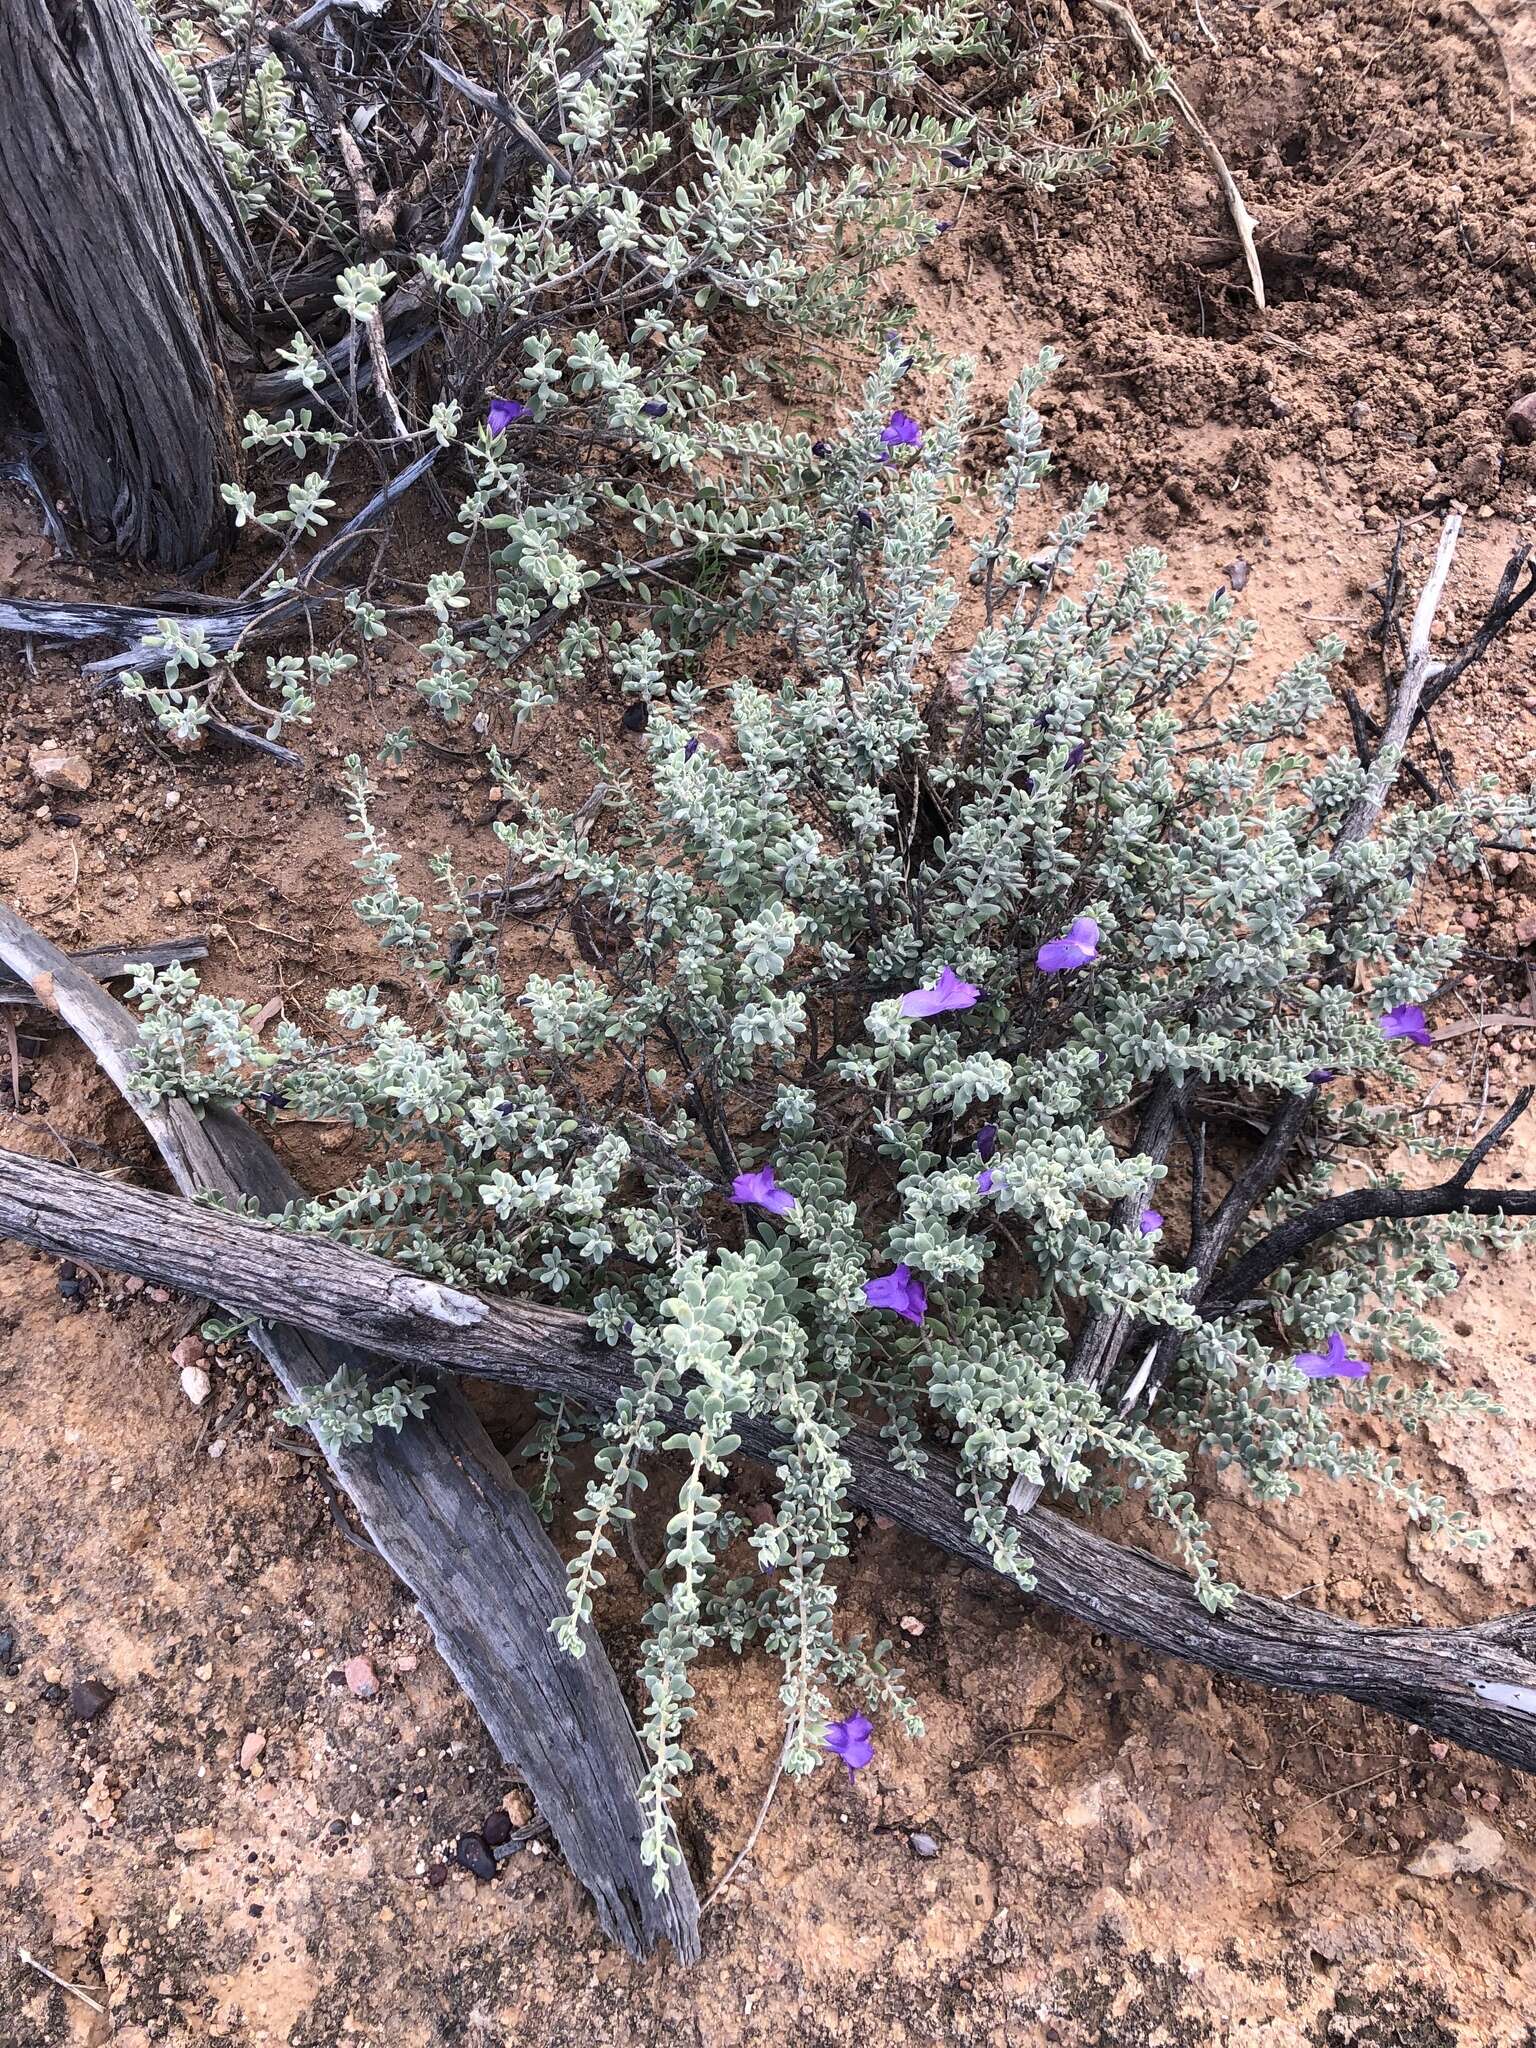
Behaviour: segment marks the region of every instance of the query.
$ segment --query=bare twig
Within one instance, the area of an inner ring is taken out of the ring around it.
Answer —
[[[1221,150],[1168,69],[1166,63],[1157,56],[1132,12],[1116,0],[1088,0],[1089,5],[1118,28],[1144,63],[1165,76],[1164,90],[1203,152],[1221,190],[1242,250],[1255,302],[1260,312],[1266,309],[1265,287],[1254,238],[1255,222]]]
[[[1536,1215],[1536,1190],[1507,1188],[1485,1189],[1471,1187],[1472,1178],[1487,1156],[1529,1107],[1536,1090],[1522,1089],[1498,1122],[1481,1138],[1450,1177],[1425,1189],[1365,1187],[1330,1197],[1274,1229],[1214,1281],[1201,1300],[1202,1313],[1214,1316],[1237,1309],[1270,1274],[1293,1263],[1313,1244],[1338,1230],[1364,1222],[1450,1214],[1503,1215]]]
[[[18,1958],[23,1965],[31,1969],[99,2015],[104,2013],[106,2008],[78,1986],[70,1982],[39,1961],[26,1948],[18,1948]]]
[[[711,1909],[730,1885],[738,1871],[750,1856],[759,1838],[783,1774],[789,1748],[789,1738],[785,1739],[762,1802],[745,1843],[701,1905],[701,1917]]]

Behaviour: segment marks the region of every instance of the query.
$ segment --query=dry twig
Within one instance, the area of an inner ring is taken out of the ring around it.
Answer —
[[[1088,0],[1089,5],[1118,28],[1144,64],[1167,75],[1164,90],[1205,156],[1221,190],[1242,249],[1255,302],[1259,310],[1266,310],[1265,286],[1254,239],[1255,222],[1221,150],[1162,60],[1157,56],[1132,12],[1116,0]]]

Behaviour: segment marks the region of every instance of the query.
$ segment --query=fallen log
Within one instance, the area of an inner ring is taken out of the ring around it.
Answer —
[[[578,1879],[589,1889],[605,1931],[638,1955],[666,1937],[684,1961],[698,1955],[698,1903],[687,1869],[678,1863],[658,1896],[640,1856],[642,1756],[618,1681],[594,1632],[584,1631],[587,1653],[578,1661],[556,1649],[550,1625],[566,1608],[564,1567],[538,1517],[462,1395],[448,1383],[436,1388],[426,1420],[398,1434],[381,1432],[368,1444],[325,1453],[333,1475],[355,1504],[371,1542],[414,1595],[442,1654],[509,1763],[524,1777]],[[303,1193],[261,1138],[235,1115],[216,1106],[200,1115],[181,1103],[148,1104],[135,1092],[130,1065],[138,1030],[128,1011],[6,906],[0,906],[0,960],[29,986],[34,1000],[75,1029],[143,1122],[185,1195],[207,1190],[229,1199],[252,1195],[265,1210],[278,1209]],[[345,1365],[375,1374],[387,1366],[356,1329],[305,1330],[287,1321],[256,1331],[254,1339],[293,1403],[300,1403]],[[87,1177],[87,1212],[113,1183]],[[218,1213],[173,1200],[172,1215]]]
[[[611,1409],[632,1375],[626,1352],[597,1344],[580,1315],[524,1303],[496,1302],[427,1280],[370,1254],[0,1150],[0,1233],[44,1250],[215,1298],[228,1309],[366,1345],[374,1353]],[[1345,1696],[1525,1769],[1536,1770],[1536,1610],[1464,1628],[1372,1628],[1286,1601],[1245,1593],[1222,1615],[1206,1611],[1185,1574],[1138,1548],[1117,1544],[1060,1515],[1038,1508],[1019,1525],[1034,1567],[1035,1596],[1090,1625],[1162,1652],[1285,1690]],[[856,1498],[971,1564],[991,1570],[990,1558],[971,1538],[958,1494],[958,1466],[943,1447],[930,1446],[921,1478],[895,1471],[876,1432],[861,1426],[846,1444]],[[746,1453],[770,1461],[779,1441],[769,1423],[738,1424]]]

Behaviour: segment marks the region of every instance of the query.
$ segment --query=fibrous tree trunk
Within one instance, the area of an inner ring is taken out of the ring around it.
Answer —
[[[248,244],[221,169],[152,45],[132,0],[5,0],[0,7],[0,330],[10,339],[50,446],[53,464],[89,534],[118,553],[183,568],[221,546],[229,519],[218,488],[233,476],[233,442],[219,357],[218,274],[244,300]]]

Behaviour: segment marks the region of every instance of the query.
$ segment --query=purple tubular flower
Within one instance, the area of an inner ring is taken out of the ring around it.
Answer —
[[[667,402],[657,399],[652,399],[644,402],[640,408],[641,414],[649,418],[660,418],[666,415],[669,409]]]
[[[1313,1379],[1331,1377],[1362,1379],[1368,1376],[1371,1368],[1367,1362],[1349,1357],[1344,1339],[1340,1333],[1334,1332],[1330,1337],[1326,1353],[1304,1352],[1295,1356],[1293,1363],[1306,1377]]]
[[[738,1206],[754,1206],[776,1216],[786,1216],[797,1208],[796,1198],[787,1190],[776,1186],[773,1167],[771,1163],[755,1171],[738,1175],[733,1179],[731,1201]]]
[[[951,232],[954,226],[953,221],[947,219],[935,222],[935,234],[945,234]]]
[[[692,737],[686,742],[683,752],[683,757],[685,761],[691,760],[697,752],[699,745],[698,737]]]
[[[975,1143],[977,1153],[984,1162],[990,1161],[995,1151],[999,1127],[994,1123],[983,1124],[977,1133]]]
[[[812,443],[811,453],[820,460],[826,460],[832,453],[832,444],[824,439],[818,439]]]
[[[518,401],[494,397],[490,402],[486,423],[492,436],[501,434],[511,425],[528,417],[529,407]]]
[[[851,1778],[854,1772],[869,1765],[873,1759],[872,1724],[864,1715],[856,1714],[828,1725],[824,1738],[827,1748],[840,1757],[847,1767]]]
[[[873,527],[873,516],[870,510],[864,507],[858,507],[854,515],[858,524],[867,531]]]
[[[996,1183],[996,1176],[990,1168],[984,1168],[982,1172],[978,1175],[976,1184],[979,1192],[984,1195],[989,1195],[994,1191]]]
[[[1423,1047],[1433,1044],[1433,1035],[1428,1026],[1424,1011],[1419,1005],[1401,1004],[1386,1012],[1378,1021],[1384,1039],[1389,1041],[1404,1039]]]
[[[1162,1229],[1165,1220],[1162,1213],[1147,1205],[1141,1209],[1138,1219],[1138,1227],[1141,1234],[1147,1236],[1154,1234]]]
[[[1335,1070],[1323,1067],[1318,1067],[1309,1071],[1305,1078],[1308,1084],[1315,1087],[1321,1087],[1333,1081],[1336,1077]]]
[[[980,986],[961,980],[948,965],[942,967],[933,988],[909,991],[900,1000],[900,1014],[907,1017],[924,1018],[946,1012],[968,1009],[975,1005],[981,994]]]
[[[902,447],[918,448],[921,444],[922,432],[918,422],[905,412],[899,409],[894,411],[880,437],[882,446],[887,449]]]
[[[863,1291],[869,1306],[890,1309],[916,1326],[921,1326],[927,1310],[926,1292],[921,1282],[913,1278],[907,1264],[901,1263],[891,1273],[866,1283]]]
[[[1100,927],[1094,919],[1085,916],[1075,920],[1064,937],[1046,943],[1037,951],[1036,964],[1040,972],[1049,973],[1067,971],[1097,962]]]
[[[1079,742],[1072,747],[1066,756],[1066,766],[1070,769],[1077,769],[1086,757],[1087,747],[1085,742]]]
[[[970,159],[968,152],[952,147],[941,149],[939,154],[943,162],[955,168],[964,169],[969,167]]]

